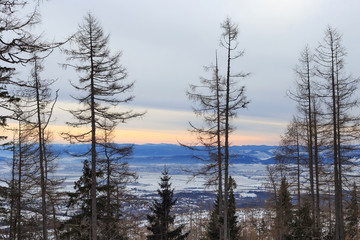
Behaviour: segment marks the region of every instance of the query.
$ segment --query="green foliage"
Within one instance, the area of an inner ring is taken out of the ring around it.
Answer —
[[[290,239],[290,235],[289,232],[290,232],[293,219],[293,214],[292,209],[293,207],[291,201],[291,197],[288,189],[289,187],[285,177],[283,177],[281,181],[281,183],[278,195],[276,201],[276,212],[275,223],[276,235],[276,239]]]
[[[291,230],[291,234],[293,238],[293,239],[302,240],[311,240],[312,238],[312,225],[313,221],[312,220],[310,210],[311,209],[309,201],[305,201],[303,205],[298,209],[294,218],[294,223]]]
[[[75,213],[70,215],[70,218],[60,226],[60,231],[62,232],[61,237],[65,239],[70,238],[70,239],[81,240],[90,239],[91,203],[91,198],[90,194],[91,186],[91,170],[89,166],[89,162],[85,159],[83,169],[83,174],[74,186],[75,192],[68,193],[69,197],[67,208],[74,210]],[[109,190],[114,193],[115,189],[114,186],[100,185],[96,187],[99,196],[97,199],[98,219],[99,229],[98,239],[110,239],[125,240],[126,238],[122,233],[119,227],[121,215],[119,213],[120,205],[112,201],[109,203],[105,193]],[[101,178],[103,174],[102,170],[97,172],[97,177]]]
[[[230,234],[229,237],[230,240],[234,240],[238,239],[239,228],[236,213],[236,202],[234,192],[235,187],[236,189],[236,184],[234,179],[230,177],[229,180],[228,201],[229,205],[228,210],[228,221],[229,221],[228,225]]]
[[[228,229],[230,240],[237,240],[240,228],[239,229],[236,213],[236,202],[234,192],[235,187],[236,189],[236,184],[233,178],[229,177],[228,201],[229,204],[228,209]],[[207,232],[207,236],[209,240],[216,240],[220,239],[220,231],[223,227],[223,214],[220,214],[219,205],[219,196],[218,194],[214,204],[213,209],[211,214]]]
[[[158,189],[158,193],[160,197],[161,201],[155,200],[153,206],[150,208],[153,214],[147,215],[147,219],[150,225],[146,228],[152,233],[146,237],[149,240],[184,240],[188,237],[189,232],[182,234],[182,231],[185,225],[181,225],[176,228],[173,227],[175,218],[175,215],[171,212],[172,208],[176,203],[178,199],[174,199],[174,189],[171,189],[171,183],[169,182],[171,178],[168,174],[166,167],[162,173],[161,182],[159,183],[160,189]]]
[[[91,199],[90,195],[91,183],[91,171],[89,166],[89,162],[85,159],[83,169],[83,174],[77,182],[76,181],[74,186],[75,192],[68,193],[69,197],[69,201],[66,208],[74,209],[75,213],[66,221],[60,226],[60,231],[63,232],[61,236],[62,238],[67,239],[81,240],[90,239],[90,231],[91,209]]]
[[[215,200],[212,212],[211,213],[210,219],[207,232],[207,236],[209,240],[216,240],[220,239],[220,229],[223,225],[223,219],[222,214],[219,214],[219,194],[217,194],[217,198]]]

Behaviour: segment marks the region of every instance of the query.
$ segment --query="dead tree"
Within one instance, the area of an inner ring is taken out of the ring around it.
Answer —
[[[132,118],[138,117],[143,115],[143,113],[136,113],[130,110],[124,112],[116,108],[119,104],[130,102],[135,97],[131,96],[126,96],[127,92],[133,87],[134,83],[126,83],[127,72],[125,68],[119,64],[121,53],[119,52],[111,56],[108,46],[109,36],[104,35],[103,31],[99,23],[90,12],[84,19],[83,23],[79,25],[78,30],[71,42],[76,45],[63,51],[68,55],[68,63],[64,64],[64,67],[71,67],[81,74],[78,83],[72,83],[73,87],[78,91],[84,93],[72,97],[80,103],[80,108],[76,110],[69,110],[70,114],[74,117],[75,121],[66,123],[70,126],[75,127],[90,127],[90,129],[78,134],[67,132],[62,133],[63,137],[69,141],[83,143],[89,142],[91,145],[88,155],[91,161],[92,183],[91,193],[92,205],[91,209],[92,213],[91,222],[91,239],[96,240],[98,232],[97,227],[97,222],[96,191],[97,183],[96,179],[98,134],[96,130],[103,128],[102,124],[105,120],[113,125],[117,125],[120,122],[125,122]]]
[[[226,91],[224,115],[225,120],[224,133],[224,189],[228,189],[229,185],[229,144],[229,137],[232,130],[233,129],[230,124],[231,119],[236,117],[237,110],[244,108],[246,108],[249,102],[246,98],[244,85],[239,87],[238,82],[234,79],[239,78],[244,78],[250,74],[248,73],[241,73],[233,74],[231,71],[231,65],[233,61],[242,56],[243,56],[244,52],[242,51],[237,51],[238,43],[237,39],[239,34],[238,25],[232,22],[230,18],[228,18],[220,25],[223,31],[221,38],[220,45],[226,49],[227,53],[227,62],[226,81],[225,85]],[[229,238],[228,219],[228,214],[227,216],[228,208],[228,198],[226,190],[224,196],[225,201],[224,202],[224,240],[226,240]]]
[[[322,41],[316,49],[317,76],[323,80],[320,86],[320,94],[325,105],[326,109],[327,130],[331,139],[328,143],[331,148],[331,157],[333,160],[333,165],[335,204],[335,239],[345,239],[344,226],[343,201],[344,175],[350,159],[353,158],[355,153],[353,145],[354,141],[358,138],[359,118],[352,115],[352,110],[358,107],[358,102],[355,98],[355,94],[359,81],[346,74],[344,67],[344,60],[346,55],[346,51],[342,45],[342,36],[333,27],[328,27],[325,31],[325,35]]]

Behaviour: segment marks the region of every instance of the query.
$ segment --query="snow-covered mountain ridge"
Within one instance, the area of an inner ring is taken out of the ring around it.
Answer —
[[[179,163],[184,164],[201,163],[201,161],[193,157],[196,156],[206,160],[208,156],[207,151],[194,151],[182,146],[174,144],[144,144],[142,145],[134,145],[133,152],[129,159],[128,159],[130,163],[140,163],[144,164],[149,163],[155,163],[159,164],[166,163]],[[230,146],[231,162],[235,164],[239,163],[246,164],[252,164],[256,163],[263,164],[274,164],[274,158],[273,153],[277,146],[255,145],[245,145],[241,146]],[[54,150],[62,155],[67,152],[74,153],[83,153],[88,151],[90,144],[53,144],[52,146]],[[118,146],[129,146],[125,144],[118,144]],[[204,150],[204,147],[197,147],[201,150]]]

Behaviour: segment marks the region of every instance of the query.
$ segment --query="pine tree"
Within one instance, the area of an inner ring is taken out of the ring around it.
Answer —
[[[182,232],[185,225],[181,225],[175,228],[174,225],[175,215],[171,211],[173,207],[176,203],[178,199],[174,199],[174,189],[171,189],[171,183],[169,182],[171,178],[168,174],[166,167],[162,173],[161,182],[159,183],[160,189],[158,189],[158,193],[160,197],[160,201],[155,200],[153,206],[150,208],[153,214],[147,215],[147,219],[150,225],[146,228],[152,233],[146,237],[149,240],[184,240],[188,237],[189,232],[183,234]]]
[[[291,235],[293,239],[300,240],[311,240],[312,238],[312,227],[313,221],[311,217],[311,208],[310,204],[308,200],[305,200],[303,204],[296,212],[296,214],[294,218],[294,223],[292,227],[291,228]]]
[[[213,208],[211,213],[208,227],[207,232],[207,239],[212,240],[216,240],[220,239],[220,229],[222,228],[223,224],[223,214],[220,214],[219,209],[219,194],[217,194],[217,196],[214,202]]]
[[[350,202],[346,209],[345,227],[347,239],[358,239],[358,234],[359,214],[359,207],[357,197],[357,187],[355,183],[354,182],[353,187],[353,188],[350,194],[351,197]]]
[[[236,182],[230,175],[229,179],[228,198],[229,205],[228,212],[228,224],[229,230],[230,236],[229,234],[229,239],[234,240],[238,239],[239,228],[236,213],[236,202],[234,192],[235,187],[236,189]],[[207,232],[207,236],[209,240],[216,240],[220,239],[220,231],[223,227],[223,213],[220,214],[219,203],[219,196],[218,194],[215,200],[212,212],[211,211],[210,219]]]
[[[234,189],[236,188],[236,183],[234,179],[230,176],[229,179],[229,187],[228,192],[229,190],[228,199],[229,204],[228,213],[228,217],[229,223],[228,225],[230,234],[229,237],[230,240],[234,240],[238,239],[239,228],[236,213],[236,201],[234,193]]]
[[[70,197],[66,207],[70,210],[75,214],[69,214],[71,217],[60,226],[61,238],[66,239],[72,239],[81,240],[90,239],[91,233],[90,227],[91,211],[91,199],[90,195],[91,183],[91,172],[88,160],[85,160],[83,164],[83,173],[79,180],[75,184],[74,188],[75,192],[68,193],[69,197]]]
[[[276,239],[282,240],[287,239],[289,239],[290,235],[289,234],[290,230],[293,219],[292,207],[293,208],[291,201],[291,197],[288,189],[289,187],[285,177],[283,177],[281,181],[281,183],[276,202],[276,216],[275,221]]]

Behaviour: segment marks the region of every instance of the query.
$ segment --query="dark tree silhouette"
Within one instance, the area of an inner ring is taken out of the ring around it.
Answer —
[[[229,237],[232,240],[238,239],[239,229],[238,222],[236,214],[236,201],[234,193],[234,189],[236,188],[236,183],[233,178],[229,177],[229,183],[230,183],[228,191],[228,195],[229,199],[228,198],[229,206],[228,211],[229,221],[228,225],[230,230],[229,231],[230,234]],[[218,195],[214,202],[213,209],[211,213],[207,231],[207,236],[209,240],[216,240],[220,239],[221,228],[223,230],[223,213],[220,212],[219,203],[219,199]]]
[[[177,203],[177,199],[174,199],[174,189],[172,189],[170,181],[171,177],[168,175],[168,171],[166,167],[162,173],[161,182],[159,183],[160,189],[158,189],[158,193],[160,197],[160,201],[155,200],[151,208],[152,214],[146,216],[149,223],[149,226],[146,228],[152,233],[146,237],[149,240],[182,240],[186,239],[189,233],[182,233],[184,226],[185,225],[181,225],[175,228],[174,226],[175,216],[172,210],[173,206]]]
[[[293,216],[291,198],[288,188],[289,187],[285,177],[284,176],[281,180],[281,184],[278,193],[276,203],[276,212],[275,223],[276,239],[282,240],[287,239],[290,235],[291,225],[293,220]]]
[[[311,240],[313,235],[313,220],[311,216],[311,207],[309,202],[306,198],[304,202],[301,206],[296,212],[294,218],[294,223],[291,227],[291,235],[292,239],[301,240]]]

